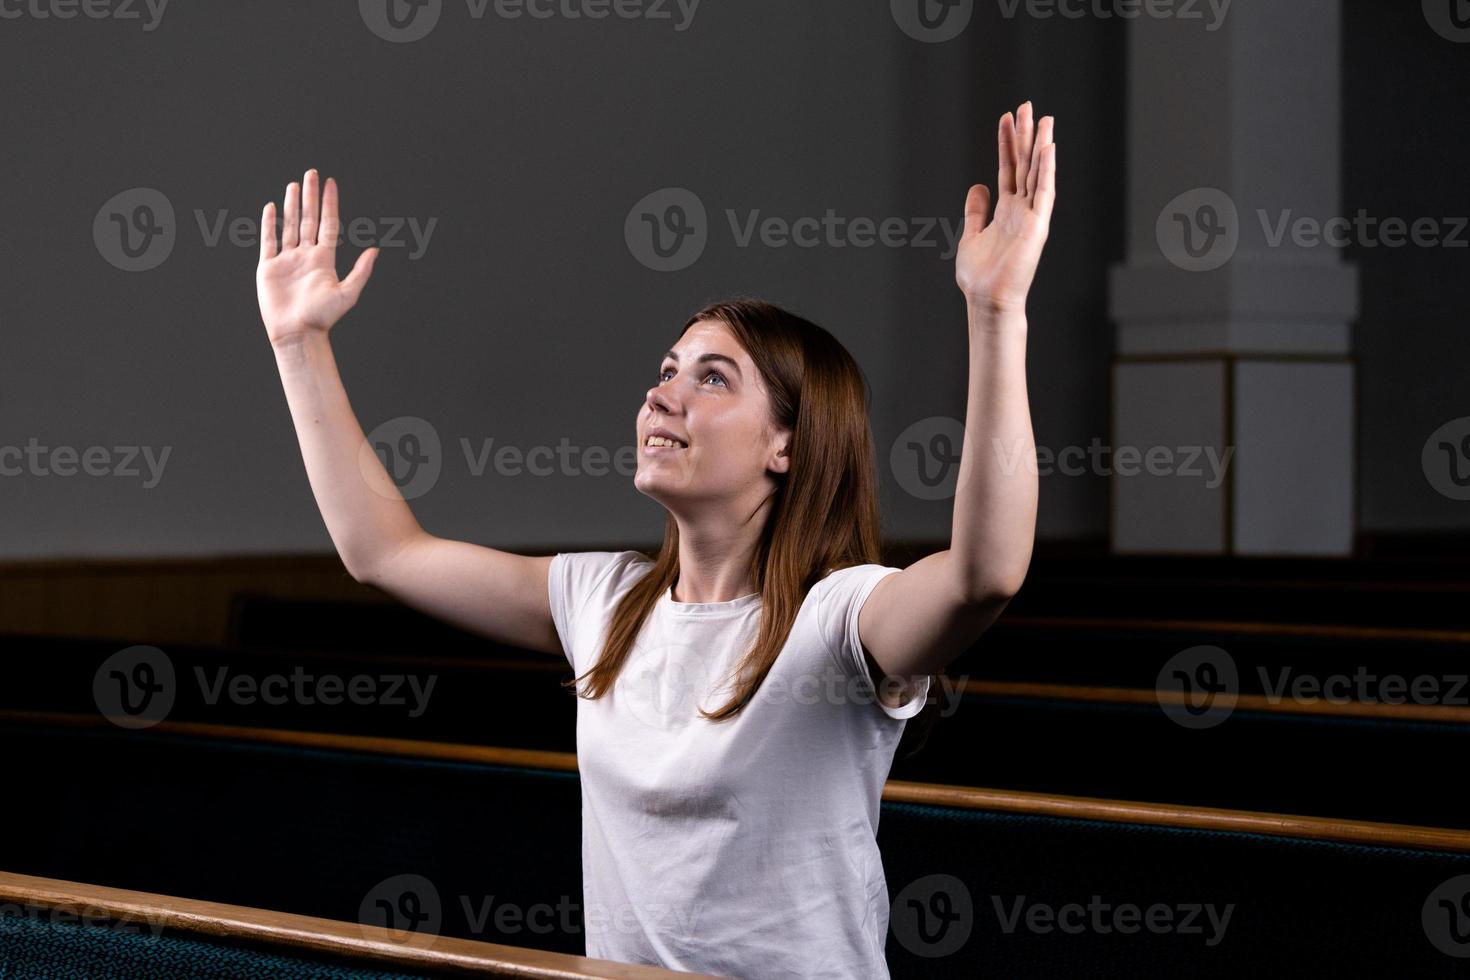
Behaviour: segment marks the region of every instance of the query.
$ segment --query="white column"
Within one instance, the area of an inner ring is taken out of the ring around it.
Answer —
[[[1127,255],[1112,271],[1110,312],[1116,324],[1113,408],[1112,544],[1115,551],[1152,553],[1345,554],[1351,550],[1355,531],[1354,370],[1350,324],[1356,314],[1357,274],[1334,246],[1293,232],[1300,218],[1321,222],[1340,216],[1339,0],[1294,0],[1288,3],[1233,3],[1215,31],[1205,22],[1143,16],[1129,24]],[[1156,450],[1154,466],[1130,462]]]

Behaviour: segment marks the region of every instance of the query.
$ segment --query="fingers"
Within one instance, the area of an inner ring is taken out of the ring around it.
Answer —
[[[371,275],[380,248],[374,247],[360,254],[348,276],[341,281],[340,288],[347,299],[349,307],[356,303],[363,289]]]
[[[318,173],[314,168],[306,172],[303,179],[303,191],[300,239],[302,245],[316,244],[318,237],[320,210],[320,179]]]
[[[1020,106],[1016,115],[1015,164],[1016,168],[1015,183],[1016,193],[1024,194],[1028,186],[1029,175],[1032,168],[1032,156],[1034,133],[1033,111],[1031,102],[1027,101]]]
[[[971,187],[967,195],[965,206],[963,232],[966,236],[982,232],[989,222],[990,193],[987,187],[978,184]]]
[[[1014,148],[1016,136],[1014,117],[1008,112],[1001,117],[998,136],[999,167],[997,193],[1003,196],[1015,193],[1015,173],[1016,161]]]
[[[1042,152],[1045,146],[1051,144],[1054,127],[1054,118],[1050,116],[1044,116],[1039,122],[1034,146],[1032,150],[1026,194],[1028,196],[1034,195],[1037,189],[1040,169],[1039,165]]]
[[[1044,220],[1049,221],[1055,200],[1056,149],[1056,143],[1048,143],[1039,155],[1038,168],[1039,174],[1036,191],[1032,207]]]
[[[276,204],[272,201],[266,203],[263,210],[260,223],[260,233],[261,243],[260,260],[264,261],[274,257],[278,252],[278,247],[276,225]]]
[[[285,196],[283,215],[281,247],[286,248],[296,247],[299,240],[300,212],[300,186],[295,181],[288,185]]]
[[[338,236],[340,231],[339,210],[339,189],[335,180],[329,177],[325,183],[322,203],[320,229],[318,243],[335,248],[338,243]]]

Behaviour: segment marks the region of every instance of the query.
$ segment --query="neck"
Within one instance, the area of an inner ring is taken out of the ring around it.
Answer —
[[[679,520],[679,573],[673,589],[673,599],[678,602],[701,603],[730,601],[754,593],[756,589],[752,566],[766,518],[767,507],[763,504],[749,519],[687,521]]]

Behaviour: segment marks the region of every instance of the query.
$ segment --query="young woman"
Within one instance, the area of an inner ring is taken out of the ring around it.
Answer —
[[[584,913],[588,956],[745,978],[886,978],[887,888],[875,840],[881,791],[906,721],[924,706],[933,675],[976,641],[1018,589],[1030,562],[1037,494],[1034,468],[1001,465],[1035,452],[1025,386],[1025,300],[1049,229],[1056,169],[1051,116],[1036,122],[1029,102],[999,120],[998,205],[982,184],[969,188],[955,274],[968,311],[969,385],[950,548],[901,569],[880,564],[874,452],[861,373],[849,354],[828,331],[772,305],[749,299],[717,304],[693,315],[666,354],[637,414],[637,488],[668,511],[663,546],[653,558],[634,551],[525,556],[432,536],[419,526],[388,474],[368,450],[335,366],[327,332],[358,300],[378,253],[366,250],[343,281],[337,278],[338,189],[313,171],[287,188],[279,243],[274,202],[265,206],[257,291],[312,487],[335,546],[350,573],[419,609],[499,641],[568,658],[579,686],[577,742],[583,801]]]

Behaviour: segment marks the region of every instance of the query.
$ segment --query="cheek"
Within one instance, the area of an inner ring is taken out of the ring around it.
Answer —
[[[703,444],[709,452],[703,464],[721,472],[744,474],[761,470],[763,465],[764,434],[760,428],[742,421],[731,420],[732,424],[715,429]]]

